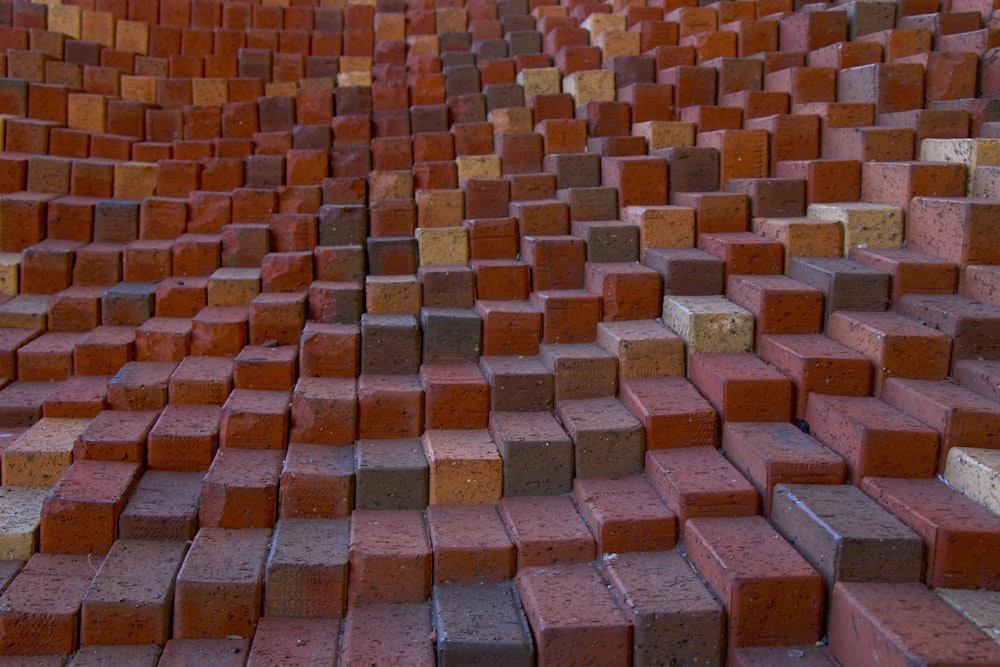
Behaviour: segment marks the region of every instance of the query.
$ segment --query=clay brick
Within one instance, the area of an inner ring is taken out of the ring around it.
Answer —
[[[992,204],[988,201],[979,201],[962,198],[943,198],[917,197],[912,200],[907,221],[907,231],[908,249],[924,252],[957,264],[975,264],[994,263],[993,258],[997,253],[992,242]]]
[[[266,529],[249,529],[237,530],[207,527],[199,530],[192,543],[176,579],[174,600],[173,639],[218,638],[230,635],[251,636],[261,613],[262,583],[271,531]]]
[[[108,289],[103,296],[101,306],[102,325],[118,327],[137,327],[153,316],[155,309],[155,296],[158,289],[157,284],[147,283],[132,283],[122,282]]]
[[[107,645],[83,646],[75,654],[70,664],[74,667],[92,667],[96,665],[122,666],[127,665],[134,665],[138,667],[156,667],[161,656],[161,648],[154,644],[144,644],[140,645]]]
[[[381,315],[365,313],[361,319],[361,372],[368,374],[412,374],[417,372],[421,359],[422,336],[420,328],[415,318],[410,315]]]
[[[769,160],[768,156],[769,136],[765,130],[743,130],[736,129],[699,132],[697,141],[699,145],[718,149],[720,157],[720,186],[725,187],[726,182],[732,178],[763,178],[769,175]]]
[[[580,188],[595,188],[601,185],[601,164],[599,156],[595,155],[581,154],[580,150],[573,152],[567,151],[561,152],[547,152],[546,156],[543,161],[543,170],[547,173],[555,174],[557,190]],[[589,194],[594,197],[599,192],[585,191],[584,195]],[[571,203],[563,197],[559,199]]]
[[[964,386],[981,395],[991,398],[1000,398],[1000,382],[996,382],[997,374],[1000,369],[1000,363],[991,361],[958,360],[954,365],[953,376]]]
[[[431,546],[422,513],[412,510],[378,511],[359,509],[352,513],[349,563],[348,604],[365,603],[412,603],[425,601],[430,597],[432,574],[432,561]]]
[[[476,364],[423,364],[420,370],[420,378],[424,391],[426,429],[481,429],[487,427],[490,402],[489,385]]]
[[[17,192],[0,196],[0,250],[7,252],[20,252],[44,239],[47,202],[58,197],[53,194],[41,193]],[[8,150],[12,150],[8,143]]]
[[[641,265],[622,263],[588,263],[585,268],[585,285],[588,290],[602,297],[602,321],[650,319],[655,317],[662,309],[661,296],[662,282],[658,272]]]
[[[780,243],[751,232],[744,231],[725,233],[698,233],[697,248],[718,257],[724,261],[727,275],[775,275],[781,273],[784,261],[784,248]]]
[[[556,196],[569,204],[571,221],[603,221],[617,219],[619,210],[617,189],[605,186],[596,186],[594,187],[571,187],[557,190]]]
[[[67,379],[73,372],[72,351],[85,334],[68,332],[47,332],[22,346],[16,350],[17,368],[16,376],[25,381],[54,381]]]
[[[509,579],[515,571],[515,553],[513,544],[495,507],[483,505],[430,505],[427,510],[427,523],[434,556],[434,575],[436,584],[450,582],[470,584],[501,583]],[[439,594],[440,590],[436,585],[435,594]]]
[[[906,249],[852,247],[847,256],[851,260],[891,274],[891,302],[894,306],[902,295],[911,293],[926,294],[954,294],[958,283],[958,271],[956,265],[926,254]]]
[[[707,517],[749,517],[759,513],[760,502],[755,488],[713,447],[698,446],[693,447],[647,450],[645,468],[646,477],[657,492],[677,515],[681,529],[688,519]]]
[[[549,495],[538,497],[505,497],[500,503],[500,510],[517,551],[517,564],[519,572],[528,567],[551,565],[558,563],[583,563],[594,559],[596,546],[594,538],[567,495]]]
[[[260,665],[280,663],[296,667],[303,667],[315,661],[336,661],[340,626],[337,620],[321,618],[286,618],[274,616],[264,616],[259,621],[247,660],[247,665]]]
[[[726,191],[738,194],[745,194],[749,198],[751,218],[777,218],[800,217],[805,214],[805,182],[799,179],[764,178],[766,179],[732,179],[727,182]]]
[[[71,466],[73,446],[76,439],[90,424],[91,419],[49,418],[41,418],[28,429],[14,442],[7,447],[2,456],[2,477],[5,485],[41,486],[53,486]]]
[[[265,616],[342,618],[346,610],[346,596],[348,580],[348,552],[351,532],[349,522],[341,519],[307,519],[283,518],[277,523],[267,561],[264,582],[265,590],[263,612]]]
[[[0,597],[4,608],[0,615],[0,641],[3,645],[5,654],[21,655],[70,654],[78,648],[78,627],[81,602],[94,577],[93,560],[86,556],[57,554],[34,554]],[[49,600],[49,593],[55,597]]]
[[[804,179],[806,183],[806,204],[824,202],[853,202],[861,199],[862,173],[862,164],[854,160],[820,160],[783,160],[775,165],[773,176],[780,178],[791,178]]]
[[[903,209],[884,205],[863,203],[851,203],[847,204],[810,204],[808,208],[808,218],[820,220],[835,220],[841,222],[844,228],[844,255],[857,246],[876,248],[900,248],[903,242],[903,218],[905,213]]]
[[[490,409],[494,411],[522,411],[551,410],[553,405],[553,374],[534,356],[509,355],[499,356],[484,355],[479,361],[479,369],[489,385],[489,395]]]
[[[643,258],[643,264],[658,271],[663,279],[663,291],[665,295],[692,296],[701,296],[720,295],[724,290],[724,279],[725,265],[723,261],[715,256],[692,247],[686,248],[668,248],[654,247],[648,249]]]
[[[531,267],[532,291],[572,289],[581,289],[584,284],[584,270],[586,246],[583,240],[572,236],[527,236],[521,240],[521,252],[524,262]]]
[[[823,576],[830,595],[836,582],[918,582],[922,575],[923,545],[917,535],[858,489],[849,485],[783,484],[776,486],[772,519],[775,526],[796,548],[803,557]]]
[[[362,373],[359,377],[358,392],[358,434],[360,438],[383,438],[416,437],[422,432],[424,423],[424,392],[416,375],[374,375]]]
[[[557,403],[557,414],[574,445],[574,455],[575,477],[617,477],[641,472],[645,443],[644,433],[640,423],[620,400],[614,397],[578,400],[562,400]]]
[[[359,439],[355,447],[356,491],[355,508],[384,510],[421,509],[427,507],[428,483],[428,463],[419,438]]]
[[[194,356],[221,356],[236,355],[248,343],[248,309],[237,307],[220,308],[207,306],[197,310],[192,320],[191,344],[190,351]]]
[[[835,396],[812,394],[805,415],[813,436],[827,447],[844,458],[847,465],[849,481],[860,485],[862,478],[872,476],[922,478],[930,477],[937,469],[939,447],[937,433],[901,411],[875,398]]]
[[[554,289],[542,291],[534,291],[530,298],[530,304],[542,314],[541,331],[541,343],[554,344],[588,343],[595,340],[597,323],[601,320],[602,303],[599,295],[580,289]]]
[[[696,225],[695,230],[698,235],[705,233],[734,233],[745,232],[749,225],[749,201],[747,195],[719,192],[675,192],[672,199],[673,204],[694,209],[696,217]]]
[[[108,382],[108,403],[113,410],[158,410],[166,406],[168,397],[168,382],[177,365],[175,362],[137,361],[124,363],[121,368]]]
[[[523,611],[511,585],[478,586],[467,584],[447,584],[435,586],[432,606],[437,638],[437,660],[444,666],[482,660],[496,664],[526,665],[534,663],[534,647]],[[485,623],[471,621],[488,609],[489,613]]]
[[[619,194],[619,206],[644,205],[667,205],[667,161],[661,157],[649,156],[629,156],[627,157],[604,157],[601,162],[602,185],[618,188]]]
[[[135,353],[136,361],[181,362],[188,353],[190,340],[191,322],[186,318],[154,318],[148,320],[136,330],[135,339]]]
[[[811,644],[823,633],[823,581],[817,572],[761,517],[739,517],[735,518],[696,518],[686,524],[684,536],[689,558],[721,600],[728,615],[728,643],[730,647]]]
[[[63,381],[46,399],[42,409],[42,417],[77,418],[92,418],[108,406],[107,395],[107,388],[108,376],[72,376]]]
[[[992,480],[996,477],[998,466],[996,449],[956,447],[949,451],[944,471],[944,478],[952,488],[958,489],[964,495],[995,513],[1000,504],[992,487]]]
[[[272,528],[276,519],[278,484],[284,453],[279,451],[237,449],[223,446],[217,453],[203,480],[199,514],[199,525],[233,529]]]
[[[615,479],[601,478],[582,479],[578,477],[574,482],[574,501],[597,540],[598,555],[604,555],[635,551],[663,551],[673,548],[677,539],[676,515],[671,511],[642,476],[632,476]]]
[[[753,314],[720,296],[676,296],[668,294],[664,298],[663,323],[684,340],[688,359],[694,354],[705,353],[739,353],[753,350]]]
[[[170,403],[178,403],[223,405],[233,387],[233,360],[227,357],[208,357],[190,356],[183,359],[169,378],[168,388]]]
[[[52,298],[48,295],[24,295],[20,294],[0,305],[0,322],[6,327],[28,329],[44,331],[46,327],[47,317],[47,305]]]
[[[434,662],[434,645],[431,638],[433,634],[429,610],[427,604],[368,604],[350,608],[344,621],[339,662],[347,667],[358,667],[371,661],[399,664],[425,665]],[[395,639],[391,644],[384,641],[389,632]]]
[[[629,665],[631,646],[631,628],[626,617],[618,607],[604,579],[592,564],[580,564],[526,569],[518,574],[515,583],[536,641],[538,665],[550,665],[562,660],[577,664],[597,662],[608,665]]]
[[[423,305],[430,307],[456,308],[469,309],[475,306],[476,282],[474,273],[467,265],[449,265],[437,267],[420,267],[417,274],[423,289]]]
[[[863,583],[842,583],[835,588],[829,624],[831,649],[839,661],[869,660],[877,651],[881,659],[892,661],[923,661],[928,663],[951,659],[945,656],[961,655],[971,664],[987,664],[1000,658],[997,645],[984,639],[981,632],[951,609],[931,592],[919,584]],[[928,640],[923,630],[930,626],[936,627],[948,641]]]
[[[173,541],[146,541],[121,539],[113,545],[104,560],[82,602],[80,625],[80,643],[84,645],[105,644],[165,644],[170,636],[170,612],[173,600],[174,581],[187,550],[186,543]],[[119,622],[124,615],[130,619],[128,623]]]
[[[924,67],[915,63],[877,63],[849,68],[841,72],[838,78],[838,101],[852,103],[875,103],[877,113],[889,113],[919,108],[923,105]]]
[[[829,325],[829,319],[835,311],[868,311],[877,313],[885,310],[889,303],[889,290],[890,276],[884,272],[847,259],[822,257],[806,258],[794,257],[791,261],[787,273],[789,277],[819,290],[823,293],[825,308],[825,318]]]
[[[755,338],[759,348],[761,336],[772,334],[819,334],[823,326],[823,294],[818,290],[796,280],[780,275],[765,275],[751,276],[730,274],[727,295],[728,299],[752,313],[755,318]]]
[[[678,336],[658,323],[651,320],[631,320],[620,322],[602,322],[597,324],[597,343],[617,358],[619,379],[623,382],[628,379],[651,378],[684,375],[684,365],[683,343]]]
[[[33,425],[41,419],[43,405],[48,396],[60,385],[56,382],[37,382],[15,381],[4,387],[0,392],[0,422],[15,427],[27,427]]]
[[[183,542],[194,538],[197,527],[197,517],[203,474],[197,473],[147,471],[139,480],[119,520],[119,540],[164,540]]]
[[[145,457],[146,439],[159,414],[159,411],[119,411],[103,410],[94,416],[93,420],[79,436],[74,444],[73,460],[89,459],[109,461],[119,461],[143,464]]]
[[[236,388],[230,394],[226,402],[222,407],[219,435],[220,446],[259,449],[285,449],[288,441],[290,392],[278,390],[257,390]]]
[[[925,324],[951,336],[953,342],[952,353],[953,360],[964,358],[983,359],[994,359],[996,355],[989,341],[993,337],[999,321],[1000,309],[961,296],[912,294],[901,298],[896,309],[899,314]]]
[[[220,411],[216,405],[201,405],[169,404],[162,412],[149,434],[147,442],[147,469],[152,470],[168,470],[177,472],[204,471],[209,468],[218,446]]]
[[[127,282],[166,282],[172,274],[172,240],[137,240],[127,244],[122,253],[122,278]]]
[[[134,349],[135,329],[129,326],[106,326],[102,325],[87,333],[76,343],[74,351],[74,372],[79,375],[112,375],[118,372],[130,359],[134,358]]]
[[[617,359],[596,344],[581,343],[551,344],[543,344],[540,347],[538,358],[542,363],[554,376],[554,398],[556,402],[567,400],[598,398],[616,395],[618,386]]]
[[[702,445],[717,445],[717,414],[714,409],[688,381],[682,378],[661,378],[657,379],[633,379],[623,381],[621,389],[621,401],[641,421],[646,433],[646,448],[651,449],[683,447]]]
[[[724,614],[719,604],[679,553],[672,551],[620,554],[603,562],[602,567],[614,594],[632,626],[632,659],[634,665],[655,665],[671,659],[692,663],[704,661],[710,664],[721,660],[724,643]]]
[[[49,491],[49,487],[26,486],[16,486],[7,484],[0,488],[0,506],[3,510],[3,520],[0,524],[0,551],[9,562],[18,566],[13,573],[5,568],[4,577],[4,586],[9,585],[11,576],[20,568],[20,562],[31,558],[36,553],[41,512],[44,500]]]

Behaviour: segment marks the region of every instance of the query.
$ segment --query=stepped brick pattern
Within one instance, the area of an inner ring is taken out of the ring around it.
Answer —
[[[997,0],[0,0],[0,665],[166,667],[763,665],[1000,665],[1000,14]]]

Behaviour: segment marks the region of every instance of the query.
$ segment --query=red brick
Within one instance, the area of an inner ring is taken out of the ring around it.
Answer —
[[[596,542],[568,496],[562,495],[544,496],[506,497],[499,503],[500,510],[516,549],[518,572],[528,567],[551,565],[558,563],[580,563],[594,560],[596,552]]]
[[[134,282],[168,282],[172,273],[172,240],[136,240],[127,244],[122,253],[122,277],[125,281]]]
[[[699,233],[697,237],[698,248],[724,260],[727,275],[781,275],[784,264],[784,249],[783,244],[751,232],[744,231],[728,233]]]
[[[846,478],[846,467],[842,459],[793,425],[786,423],[749,423],[727,422],[723,427],[722,448],[727,457],[734,465],[755,487],[762,498],[764,514],[770,515],[772,508],[772,493],[776,484],[842,484]]]
[[[221,447],[235,447],[257,449],[285,449],[288,441],[290,392],[277,390],[256,390],[235,388],[221,409],[221,420],[219,430],[219,442]]]
[[[252,636],[261,613],[262,587],[266,555],[272,531],[265,529],[232,530],[221,528],[201,528],[195,537],[177,576],[174,596],[173,639],[202,638],[224,638],[230,635],[245,637]]]
[[[958,271],[955,264],[926,254],[907,249],[882,249],[854,247],[849,250],[848,258],[854,261],[891,274],[892,302],[893,306],[903,294],[915,293],[940,294],[955,294],[958,283]]]
[[[197,529],[197,517],[203,474],[199,473],[147,471],[139,480],[127,505],[121,515],[119,523],[119,539],[138,540],[164,540],[183,542],[193,539]]]
[[[238,354],[248,342],[248,309],[241,307],[202,307],[192,319],[191,354],[197,356],[222,356]]]
[[[80,642],[84,645],[107,644],[165,644],[170,636],[170,620],[174,581],[188,546],[178,541],[143,541],[121,539],[113,545],[83,599],[80,624]]]
[[[534,290],[530,297],[530,302],[542,315],[541,343],[558,344],[589,343],[596,340],[596,327],[602,318],[602,301],[599,295],[583,289],[566,289]]]
[[[507,301],[477,300],[475,308],[483,322],[483,331],[482,352],[486,355],[532,355],[537,353],[542,334],[542,326],[543,314],[537,307],[527,301]]]
[[[627,619],[617,605],[604,579],[591,563],[525,569],[518,573],[515,583],[536,642],[539,665],[553,665],[565,661],[569,664],[597,664],[622,666],[630,664],[631,642],[631,628]]]
[[[93,420],[81,434],[74,445],[74,460],[88,459],[137,463],[141,464],[145,461],[146,439],[159,414],[157,411],[118,411],[104,410],[94,416]]]
[[[530,266],[518,260],[510,259],[473,259],[470,265],[476,275],[477,299],[486,300],[527,300],[530,292]]]
[[[526,237],[521,240],[521,260],[531,267],[531,283],[533,291],[572,289],[581,289],[584,284],[585,244],[583,240],[572,236],[547,236],[543,237]]]
[[[859,161],[849,160],[785,160],[776,164],[773,175],[780,178],[794,178],[806,180],[806,203],[859,201],[861,197],[861,186],[862,166]]]
[[[332,377],[356,377],[358,373],[360,350],[360,330],[357,324],[339,324],[308,322],[302,330],[299,357],[299,376]]]
[[[281,518],[340,518],[349,516],[354,504],[354,450],[350,447],[335,447],[291,442],[288,448],[280,481],[281,496],[278,513]]]
[[[602,301],[602,321],[653,319],[659,315],[662,309],[662,280],[659,273],[642,265],[631,263],[592,263],[588,262],[585,267],[585,285],[587,290],[601,297]]]
[[[959,655],[969,665],[987,665],[1000,660],[998,646],[984,637],[982,632],[955,612],[931,591],[919,584],[867,583],[839,583],[834,590],[829,622],[830,646],[837,659],[846,664],[876,660],[885,664],[900,664],[921,662],[928,664],[948,661]]]
[[[749,223],[749,200],[747,195],[712,191],[714,192],[674,192],[671,201],[671,205],[694,208],[696,217],[695,234],[743,233],[747,231]]]
[[[686,524],[684,534],[687,553],[693,564],[721,600],[728,614],[728,644],[731,649],[743,646],[805,645],[815,643],[823,633],[824,586],[820,575],[761,517],[741,517],[737,518],[696,518]]]
[[[813,436],[844,459],[848,469],[848,479],[858,485],[864,477],[875,476],[919,478],[931,477],[937,469],[938,455],[938,436],[934,431],[911,417],[876,398],[833,396],[812,394],[805,416]]]
[[[422,513],[410,510],[386,511],[355,510],[351,518],[350,554],[348,604],[352,606],[358,603],[410,603],[426,601],[430,596],[432,573],[432,561],[431,546]]]
[[[284,453],[280,451],[239,449],[224,446],[217,453],[203,480],[199,517],[199,525],[235,529],[260,528],[272,528],[276,520],[278,484]]]
[[[76,346],[86,334],[74,333],[48,332],[21,346],[16,352],[17,364],[17,378],[28,382],[64,380],[73,373],[72,355]]]
[[[792,413],[792,384],[790,380],[753,354],[695,354],[690,357],[689,376],[692,382],[706,397],[719,413],[721,419],[732,421],[789,421]]]
[[[966,173],[965,165],[960,163],[945,163],[895,161],[891,162],[865,162],[862,167],[861,196],[862,201],[898,207],[908,214],[908,224],[911,205],[915,197],[963,197],[965,193]],[[910,237],[909,227],[906,235]]]
[[[924,252],[957,264],[996,264],[1000,259],[1000,253],[991,239],[996,237],[994,205],[989,201],[960,198],[931,198],[919,197],[912,200],[907,221],[908,249]]]
[[[837,311],[827,319],[827,332],[830,338],[847,346],[868,357],[874,365],[874,389],[876,395],[880,394],[885,379],[889,377],[903,377],[916,379],[939,380],[947,376],[951,363],[951,338],[945,334],[894,313],[860,312]]]
[[[382,438],[417,437],[422,433],[424,422],[424,402],[423,390],[416,375],[371,375],[362,373],[358,380],[358,438]]]
[[[71,376],[64,381],[46,398],[43,408],[43,417],[72,418],[90,418],[94,417],[108,406],[107,389],[108,376]]]
[[[126,362],[108,383],[108,401],[113,410],[156,410],[165,407],[168,397],[168,382],[177,365],[173,362],[141,361],[143,362]]]
[[[189,351],[191,327],[191,321],[187,318],[175,318],[155,317],[148,320],[136,330],[135,347],[135,361],[181,362]]]
[[[435,661],[433,634],[428,606],[424,604],[367,604],[350,608],[344,621],[339,664],[349,667],[360,667],[371,662],[393,664],[429,665]],[[384,641],[389,634],[395,638],[393,642]]]
[[[59,386],[59,382],[39,382],[15,381],[0,389],[0,423],[15,427],[27,427],[32,425],[42,418],[42,410],[44,402],[49,395]]]
[[[1000,362],[986,361],[958,360],[955,365],[953,375],[962,385],[985,397],[1000,400],[1000,381],[996,381],[1000,376]]]
[[[198,471],[207,471],[218,447],[220,411],[217,406],[199,405],[170,404],[163,411],[150,432],[147,442],[147,467],[151,470],[167,470],[179,472]]]
[[[81,246],[80,242],[55,239],[47,239],[23,249],[20,270],[19,290],[24,293],[53,294],[70,286],[72,281],[75,252]]]
[[[426,429],[483,429],[487,427],[490,402],[489,386],[476,364],[423,364],[420,370],[420,377],[424,392],[425,405],[424,409]]]
[[[427,523],[434,556],[434,580],[436,584],[447,582],[478,584],[492,582],[501,583],[511,578],[515,572],[515,549],[501,518],[494,506],[480,505],[430,505],[427,510]]]
[[[87,333],[76,343],[74,351],[74,373],[81,375],[112,375],[116,373],[134,357],[134,349],[135,329],[130,326],[110,326],[102,325]]]
[[[604,478],[576,479],[574,483],[574,501],[597,540],[598,555],[614,554],[633,551],[661,551],[673,548],[677,540],[677,518],[641,475],[614,479]]]
[[[21,655],[70,654],[78,648],[79,614],[82,600],[92,582],[95,573],[94,566],[103,559],[79,555],[49,554],[35,554],[24,566],[0,597],[4,609],[0,613],[0,645],[5,655]]]

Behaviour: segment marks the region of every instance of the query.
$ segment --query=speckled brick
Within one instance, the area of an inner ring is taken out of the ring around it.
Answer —
[[[207,470],[218,446],[219,434],[220,410],[218,406],[205,405],[168,404],[150,431],[147,441],[147,467],[151,470],[167,470],[188,472]]]
[[[366,604],[351,607],[347,614],[343,625],[339,666],[344,667],[367,667],[373,664],[397,665],[409,667],[434,667],[435,661],[433,631],[428,604]],[[393,642],[385,641],[386,636],[393,636]]]
[[[290,413],[290,440],[294,442],[307,443],[319,443],[333,445],[348,445],[354,442],[357,432],[357,394],[356,383],[353,379],[341,378],[323,378],[303,377],[298,380],[292,393]]]
[[[353,447],[336,447],[292,442],[286,452],[279,485],[279,516],[286,518],[333,518],[348,517],[353,508],[355,495],[355,476],[354,469],[355,453]]]
[[[106,556],[83,600],[81,614],[80,641],[82,645],[117,644],[154,644],[163,646],[170,637],[170,620],[173,601],[174,581],[187,550],[187,543],[178,541],[144,541],[123,539],[117,541]]]
[[[348,555],[350,536],[350,522],[345,519],[282,519],[277,522],[265,570],[263,616],[343,618],[346,608],[346,596],[348,577]]]
[[[219,442],[222,447],[254,448],[279,450],[286,448],[288,440],[290,392],[246,389],[234,389],[221,410],[221,419],[219,429]]]
[[[549,410],[553,408],[554,376],[535,356],[526,357],[518,356],[493,356],[483,355],[479,361],[479,367],[489,386],[490,410],[507,412]]]
[[[52,486],[72,464],[73,446],[77,438],[90,424],[90,419],[43,418],[26,431],[14,442],[7,447],[2,456],[2,477],[4,485]]]
[[[437,661],[440,667],[458,667],[468,665],[494,665],[508,667],[529,667],[534,664],[535,651],[526,617],[510,585],[441,584],[434,587],[432,609],[436,638]]]
[[[82,600],[92,581],[102,559],[82,555],[34,554],[0,597],[0,655],[22,655],[71,654],[78,646],[79,614]]]
[[[359,603],[413,603],[426,601],[430,595],[433,568],[431,546],[422,512],[410,510],[386,511],[356,510],[351,518],[350,554],[348,604],[353,606]]]
[[[114,410],[156,410],[164,408],[168,399],[168,382],[177,365],[173,362],[135,361],[124,364],[107,384],[109,406]]]
[[[879,477],[870,477],[862,482],[861,489],[917,533],[924,542],[926,558],[925,582],[932,587],[974,588],[981,587],[994,590],[1000,585],[1000,567],[995,556],[1000,545],[1000,518],[939,479],[902,479]]]
[[[678,550],[607,555],[602,562],[602,568],[621,607],[633,628],[632,664],[636,667],[649,667],[677,661],[681,664],[722,665],[724,660],[725,634],[725,615],[721,606]]]
[[[0,556],[6,559],[28,560],[37,550],[37,546],[40,518],[43,502],[49,491],[49,487],[3,485],[0,489]]]
[[[430,505],[427,510],[427,522],[433,553],[435,583],[449,582],[470,584],[491,582],[498,583],[510,579],[515,572],[515,550],[502,519],[494,505]]]
[[[596,541],[577,511],[569,497],[564,495],[553,496],[513,497],[504,498],[499,505],[500,510],[516,549],[518,571],[525,567],[550,565],[557,563],[578,563],[593,560],[596,555]]]
[[[358,440],[354,448],[355,456],[356,486],[355,507],[362,509],[424,509],[428,502],[428,464],[421,441],[417,437],[396,439],[370,439]]]
[[[718,413],[686,378],[670,378],[624,380],[621,389],[621,401],[641,422],[646,432],[646,449],[654,449],[709,445],[715,447],[717,442]]]
[[[695,567],[720,599],[728,614],[728,644],[730,648],[758,645],[763,646],[811,644],[819,640],[823,633],[824,588],[821,576],[760,516],[731,518],[695,518],[685,524],[684,539],[688,556]]]
[[[792,412],[793,385],[788,378],[752,353],[736,354],[695,354],[690,356],[689,375],[691,381],[719,413],[720,419],[732,421],[790,421]]]
[[[157,667],[187,667],[192,664],[204,665],[206,667],[244,667],[250,648],[250,638],[225,638],[171,639],[165,646]]]
[[[144,463],[145,459],[147,437],[159,415],[159,411],[120,411],[104,410],[95,416],[93,420],[74,442],[74,460],[87,459]]]
[[[620,400],[614,397],[562,401],[557,404],[557,415],[574,444],[575,477],[615,477],[639,473],[642,469],[645,446],[644,432],[640,423]]]
[[[233,388],[233,360],[229,357],[195,356],[191,355],[181,361],[171,376],[168,385],[169,399],[171,403],[223,405]]]
[[[277,510],[278,484],[284,457],[284,451],[248,449],[237,449],[225,447],[219,450],[204,477],[199,512],[199,525],[234,529],[251,528],[270,528],[274,526]]]
[[[145,644],[141,645],[112,645],[84,646],[79,649],[66,667],[157,667],[162,651],[161,647],[154,644]]]
[[[266,529],[250,529],[234,530],[212,527],[199,529],[176,578],[172,638],[177,639],[202,638],[251,637],[261,612],[262,583],[268,546],[271,538],[271,531]]]
[[[653,487],[677,515],[681,526],[690,518],[701,517],[743,517],[758,514],[760,501],[755,488],[713,447],[689,447],[648,451],[646,457],[645,473]]]
[[[82,460],[74,463],[52,488],[43,505],[40,528],[40,551],[50,553],[105,554],[116,540],[119,517],[141,473],[139,466],[135,463]]]
[[[924,586],[914,583],[840,583],[835,587],[829,623],[829,642],[835,656],[843,664],[880,664],[884,665],[943,664],[955,661],[958,656],[962,665],[984,666],[1000,664],[1000,647],[972,624],[963,618]]]
[[[197,521],[203,475],[199,473],[152,471],[146,471],[135,486],[132,494],[119,519],[119,539],[188,541],[194,538],[197,528]]]
[[[846,466],[841,458],[795,426],[786,422],[761,423],[749,422],[728,422],[723,427],[722,448],[727,458],[754,486],[763,499],[764,516],[770,515],[774,485],[780,483],[841,485],[846,480]]]
[[[429,466],[429,504],[493,504],[501,498],[503,485],[502,462],[496,446],[487,430],[434,429],[426,431],[421,439]]]
[[[672,549],[677,541],[677,517],[657,494],[642,475],[614,479],[604,478],[575,478],[573,496],[575,504],[597,540],[597,551],[599,555],[636,551],[660,551]]]
[[[542,667],[567,664],[580,665],[625,666],[631,664],[631,626],[609,590],[608,585],[593,564],[577,564],[527,568],[520,571],[515,581],[527,617],[535,638],[537,649],[537,664]]]
[[[937,470],[939,442],[937,433],[901,411],[876,398],[831,396],[815,394],[811,397],[805,417],[813,436],[845,460],[848,470],[848,479],[853,483],[859,483],[862,478],[868,476],[903,477],[929,477]]]
[[[319,664],[336,664],[340,635],[340,624],[337,620],[321,618],[291,618],[264,616],[259,621],[246,663],[246,667],[308,667]]]
[[[505,496],[520,496],[564,493],[570,490],[574,472],[574,445],[567,433],[550,411],[514,412],[493,411],[490,416],[490,432],[497,447],[503,463],[503,492]]]

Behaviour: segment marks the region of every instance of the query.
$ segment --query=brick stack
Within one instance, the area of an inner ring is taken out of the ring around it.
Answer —
[[[0,1],[0,541],[0,663],[43,665],[307,665],[1000,664],[1000,82],[993,4],[984,0],[800,3],[784,0],[566,0],[397,0],[252,3],[210,0]]]

